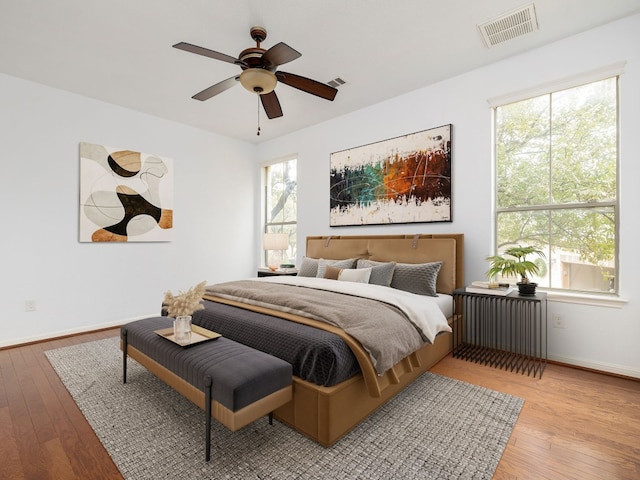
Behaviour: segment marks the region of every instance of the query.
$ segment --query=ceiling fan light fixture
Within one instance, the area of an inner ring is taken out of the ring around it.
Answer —
[[[260,95],[271,93],[276,87],[277,81],[275,74],[268,70],[260,68],[250,68],[243,71],[240,75],[240,82],[245,89],[253,93],[256,93]]]

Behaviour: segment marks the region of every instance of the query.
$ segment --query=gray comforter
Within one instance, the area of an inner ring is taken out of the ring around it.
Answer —
[[[341,328],[347,333],[360,342],[370,356],[377,373],[382,374],[387,370],[430,340],[406,311],[390,303],[361,296],[352,293],[338,292],[310,287],[310,283],[324,283],[306,281],[306,285],[289,285],[264,279],[235,281],[208,286],[205,292],[208,294],[265,307],[322,321]],[[443,331],[449,328],[445,319]]]

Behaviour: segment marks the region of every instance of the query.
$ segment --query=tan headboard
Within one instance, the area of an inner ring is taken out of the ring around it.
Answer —
[[[381,235],[359,236],[308,236],[306,242],[306,256],[313,258],[338,259],[353,258],[363,258],[378,261],[393,261],[401,263],[425,263],[437,261],[444,261],[439,274],[436,287],[438,292],[450,294],[454,289],[464,286],[464,234],[419,234],[417,235]]]

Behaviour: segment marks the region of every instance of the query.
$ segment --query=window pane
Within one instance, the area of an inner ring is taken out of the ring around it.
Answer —
[[[617,131],[616,86],[615,79],[608,80],[552,94],[552,190],[554,203],[576,203],[614,200],[616,195]]]
[[[613,207],[600,207],[598,208],[581,208],[552,211],[543,210],[523,212],[507,212],[499,213],[497,218],[498,232],[498,254],[513,245],[534,245],[544,251],[547,258],[539,276],[529,279],[544,287],[599,292],[615,291],[615,211]],[[513,284],[516,279],[507,279]]]
[[[591,291],[609,291],[615,288],[615,212],[613,207],[573,209],[554,211],[551,215],[551,240],[553,245],[555,266],[555,274],[552,280],[551,287]]]
[[[544,287],[549,287],[549,265],[552,260],[549,245],[549,211],[536,211],[499,213],[497,217],[497,253],[501,254],[510,247],[518,245],[522,246],[532,245],[545,252],[546,260],[529,258],[539,265],[540,271],[538,276],[528,276],[530,281],[535,282]],[[515,283],[520,279],[510,278],[508,283]]]
[[[501,107],[496,112],[497,206],[503,207],[548,204],[550,198],[549,185],[549,96],[543,96]]]
[[[297,217],[296,178],[296,160],[291,160],[268,167],[267,172],[267,222],[295,222]]]

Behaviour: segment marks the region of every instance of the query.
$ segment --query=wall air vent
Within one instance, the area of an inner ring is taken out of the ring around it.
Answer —
[[[344,85],[346,82],[342,79],[340,77],[336,77],[336,78],[326,83],[330,86],[334,88],[338,88],[340,86]]]
[[[489,48],[517,37],[531,33],[538,30],[538,25],[534,3],[532,3],[507,14],[501,16],[478,26],[486,47]]]

